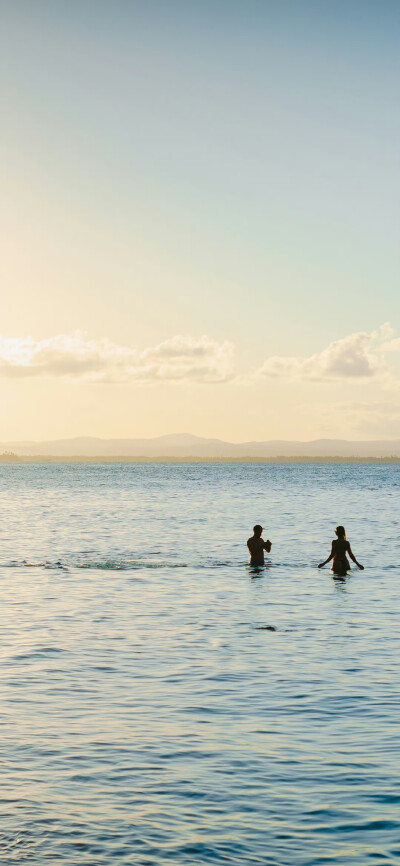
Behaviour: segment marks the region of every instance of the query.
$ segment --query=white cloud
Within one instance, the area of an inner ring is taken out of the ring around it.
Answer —
[[[389,341],[383,343],[380,348],[380,352],[395,353],[400,353],[400,338],[396,338]]]
[[[141,370],[146,370],[148,376],[152,379],[187,379],[205,382],[217,382],[226,381],[233,377],[233,343],[227,342],[219,344],[206,336],[197,339],[189,337],[176,336],[142,352],[140,356],[142,366],[138,374],[141,375]]]
[[[331,343],[320,352],[304,358],[285,356],[273,356],[266,360],[262,366],[257,372],[258,376],[293,380],[320,381],[350,379],[370,379],[374,377],[387,375],[389,370],[388,366],[383,357],[383,353],[389,350],[384,347],[391,346],[391,351],[395,351],[394,345],[400,341],[387,339],[393,332],[389,325],[385,324],[379,330],[369,333],[363,331],[357,332]]]
[[[219,343],[204,335],[198,338],[178,336],[140,352],[132,348],[115,345],[107,339],[91,340],[81,331],[68,335],[60,335],[37,341],[31,337],[21,338],[0,338],[0,376],[17,378],[28,377],[60,377],[112,383],[135,381],[141,383],[183,381],[203,383],[216,383],[226,381],[233,377],[233,344],[229,342]]]
[[[85,333],[77,332],[37,340],[31,337],[11,338],[0,338],[0,377],[18,378],[51,377],[107,383],[135,382],[140,383],[172,382],[223,383],[233,379],[233,342],[219,343],[207,336],[194,337],[178,335],[142,351],[113,343],[107,338],[92,340]],[[269,378],[297,381],[379,381],[386,387],[399,388],[399,379],[388,364],[387,359],[393,360],[396,352],[400,357],[400,342],[388,324],[370,333],[360,331],[333,342],[320,352],[304,358],[285,356],[269,357],[255,374],[256,379]],[[234,380],[244,385],[249,382],[248,374],[243,373]]]

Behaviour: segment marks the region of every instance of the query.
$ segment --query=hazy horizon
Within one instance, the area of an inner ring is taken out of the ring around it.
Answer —
[[[6,460],[15,455],[24,459],[46,458],[51,459],[124,460],[139,459],[158,460],[162,459],[183,460],[191,459],[200,460],[260,460],[293,459],[297,460],[320,459],[324,460],[337,459],[400,459],[400,438],[396,440],[365,440],[319,439],[306,441],[284,440],[249,441],[236,443],[219,439],[209,439],[189,434],[168,435],[151,438],[104,439],[97,437],[80,437],[43,441],[0,442],[0,459]]]
[[[397,437],[371,437],[365,438],[359,437],[355,438],[349,437],[316,437],[305,439],[290,437],[277,437],[265,439],[234,439],[233,437],[226,439],[216,436],[202,436],[196,433],[185,431],[176,431],[169,433],[157,433],[151,436],[120,436],[106,437],[94,434],[89,434],[85,433],[72,436],[63,436],[48,438],[32,439],[25,437],[18,439],[4,440],[7,442],[45,442],[87,440],[112,441],[153,441],[163,439],[183,438],[225,442],[231,444],[245,444],[248,442],[269,442],[280,441],[302,443],[315,441],[372,442],[380,441],[387,442],[397,441]],[[0,445],[5,443],[0,440]]]

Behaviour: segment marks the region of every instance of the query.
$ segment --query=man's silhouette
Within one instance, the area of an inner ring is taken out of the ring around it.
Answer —
[[[255,566],[259,566],[264,565],[264,549],[268,554],[270,551],[272,546],[269,540],[265,541],[262,537],[263,527],[260,525],[255,525],[253,528],[254,535],[247,540],[247,544],[250,554],[250,565]]]

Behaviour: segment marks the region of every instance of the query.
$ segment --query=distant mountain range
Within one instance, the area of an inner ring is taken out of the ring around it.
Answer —
[[[28,441],[0,443],[0,453],[11,452],[21,456],[76,457],[140,457],[155,458],[166,457],[178,459],[191,457],[205,459],[234,458],[315,457],[400,457],[400,440],[353,441],[349,440],[321,439],[306,442],[281,440],[253,441],[236,444],[217,439],[209,439],[187,434],[172,434],[149,439],[103,439],[95,437],[81,437],[70,439],[40,442]]]

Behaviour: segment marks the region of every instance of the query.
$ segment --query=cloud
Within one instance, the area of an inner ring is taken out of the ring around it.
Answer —
[[[383,353],[400,353],[400,338],[396,338],[389,341],[385,342],[381,345],[379,350]]]
[[[245,373],[238,377],[233,370],[234,343],[228,341],[220,343],[205,335],[198,337],[177,335],[144,350],[118,345],[105,338],[94,340],[81,331],[59,335],[36,341],[33,337],[0,338],[0,377],[17,378],[62,378],[72,381],[87,381],[105,383],[129,383],[185,382],[218,384],[233,380],[244,385],[251,381],[269,378],[293,381],[379,381],[387,388],[399,389],[399,378],[388,364],[387,358],[393,362],[396,352],[400,357],[400,342],[388,324],[371,333],[360,331],[333,342],[320,352],[304,358],[285,356],[274,356],[267,359],[259,370],[251,376]]]
[[[219,344],[206,336],[197,339],[189,337],[176,336],[142,352],[141,357],[142,370],[146,370],[150,379],[187,379],[205,382],[223,382],[233,378],[233,343],[227,342]]]
[[[82,331],[67,335],[60,335],[37,341],[31,337],[21,338],[0,338],[0,376],[13,378],[34,377],[59,377],[73,380],[80,379],[98,382],[110,382],[115,383],[135,381],[140,383],[188,381],[202,383],[217,383],[227,381],[233,377],[233,344],[229,342],[219,343],[204,335],[199,338],[176,336],[141,352],[129,347],[118,346],[107,339],[91,340]]]
[[[322,381],[350,379],[362,379],[366,380],[379,376],[388,375],[389,367],[383,357],[384,351],[396,351],[395,346],[399,341],[386,339],[393,333],[390,325],[385,324],[379,330],[368,333],[364,331],[357,332],[331,343],[320,352],[304,358],[285,356],[273,356],[266,360],[262,366],[257,372],[257,376],[291,380]]]

